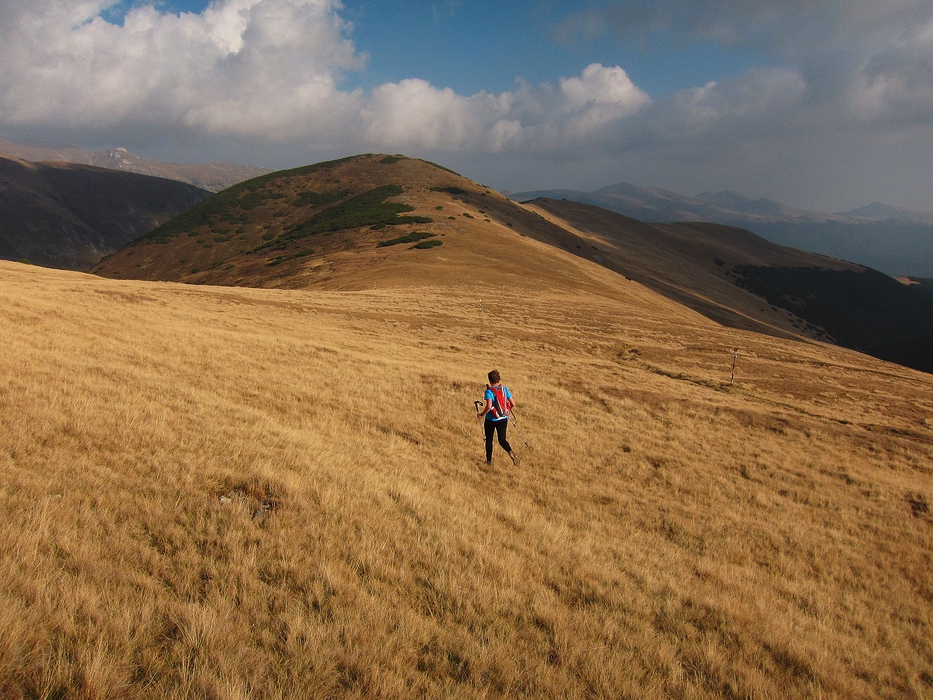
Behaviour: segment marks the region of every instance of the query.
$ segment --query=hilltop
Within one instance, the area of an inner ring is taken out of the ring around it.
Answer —
[[[176,215],[205,199],[209,192],[181,182],[81,165],[58,163],[33,163],[18,159],[0,158],[0,257],[12,260],[26,259],[37,264],[67,269],[86,270],[99,261],[102,256],[118,249]]]
[[[482,282],[490,260],[496,261],[495,274],[519,284],[534,257],[546,268],[551,255],[531,240],[572,247],[577,238],[496,192],[433,163],[401,156],[367,154],[270,174],[240,184],[214,196],[101,262],[92,272],[108,277],[174,281],[202,284],[265,287],[352,289],[375,284],[410,283],[411,279]]]

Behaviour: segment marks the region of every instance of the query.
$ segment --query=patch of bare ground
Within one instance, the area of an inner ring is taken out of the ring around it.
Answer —
[[[592,272],[587,284],[489,289],[464,283],[351,291],[253,290],[117,281],[0,262],[0,520],[0,697],[165,698],[520,698],[933,698],[933,518],[928,507],[933,494],[933,378],[840,349],[728,330],[624,280]],[[472,404],[494,366],[517,396],[519,424],[530,445],[509,433],[523,460],[518,468],[500,457],[487,469]],[[740,349],[731,384],[732,347]]]

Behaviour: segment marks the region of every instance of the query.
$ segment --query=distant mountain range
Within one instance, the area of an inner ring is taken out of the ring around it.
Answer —
[[[64,163],[33,163],[18,159],[0,158],[0,259],[27,260],[37,264],[65,269],[87,270],[105,254],[111,253],[209,196],[210,192],[183,182],[83,165]]]
[[[541,190],[513,193],[508,196],[517,201],[526,201],[539,198],[562,199],[593,205],[650,223],[689,222],[711,222],[746,228],[773,242],[863,264],[894,276],[933,277],[933,213],[920,213],[876,203],[841,213],[826,213],[792,208],[773,200],[763,198],[753,199],[731,191],[709,192],[691,197],[667,190],[621,183],[590,192],[571,190]]]
[[[138,156],[121,147],[95,152],[69,146],[54,146],[31,144],[11,140],[0,137],[0,156],[34,162],[59,162],[81,164],[163,178],[187,183],[211,192],[217,192],[245,180],[270,172],[268,169],[255,166],[224,163],[195,164],[167,163],[151,160]]]

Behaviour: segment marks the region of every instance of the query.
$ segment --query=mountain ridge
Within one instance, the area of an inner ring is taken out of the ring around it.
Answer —
[[[705,192],[692,198],[666,189],[618,183],[588,193],[567,189],[518,192],[508,195],[519,202],[540,198],[565,199],[594,205],[650,223],[667,223],[681,221],[702,221],[746,228],[776,243],[851,261],[878,269],[892,276],[933,277],[933,214],[918,213],[875,203],[840,214],[797,209],[767,198],[754,199],[731,191]]]
[[[31,162],[62,162],[87,165],[180,181],[215,193],[242,181],[270,172],[267,168],[249,165],[238,165],[220,162],[200,164],[168,163],[145,158],[132,153],[123,147],[113,147],[99,151],[90,151],[72,146],[55,146],[31,144],[0,137],[0,156],[19,159]]]

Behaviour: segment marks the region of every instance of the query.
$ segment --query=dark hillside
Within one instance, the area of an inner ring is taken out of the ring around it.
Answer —
[[[765,299],[771,304],[785,308],[816,326],[824,328],[839,344],[881,358],[928,372],[933,372],[933,294],[919,286],[907,286],[875,270],[867,269],[862,272],[816,268],[797,268],[744,265],[735,267],[734,273],[737,284]]]
[[[0,257],[12,260],[26,259],[39,265],[76,270],[87,270],[105,255],[113,252],[163,222],[203,200],[209,193],[194,186],[170,180],[88,166],[58,163],[37,164],[0,157]]]
[[[910,274],[925,277],[933,276],[933,215],[902,210],[877,203],[842,213],[830,213],[796,209],[768,199],[754,199],[727,191],[689,197],[668,190],[620,183],[590,193],[571,190],[541,190],[511,194],[518,201],[541,199],[562,199],[589,204],[650,223],[701,221],[748,229],[773,243],[856,262],[879,270],[893,276]]]
[[[594,206],[566,200],[539,199],[527,204],[556,224],[576,233],[577,241],[567,249],[624,275],[724,325],[789,338],[803,336],[824,340],[828,338],[822,329],[810,326],[786,310],[769,305],[761,297],[739,288],[727,274],[735,264],[777,264],[789,266],[825,265],[837,269],[863,269],[856,266],[775,245],[743,229],[703,223],[681,224],[649,224]]]

